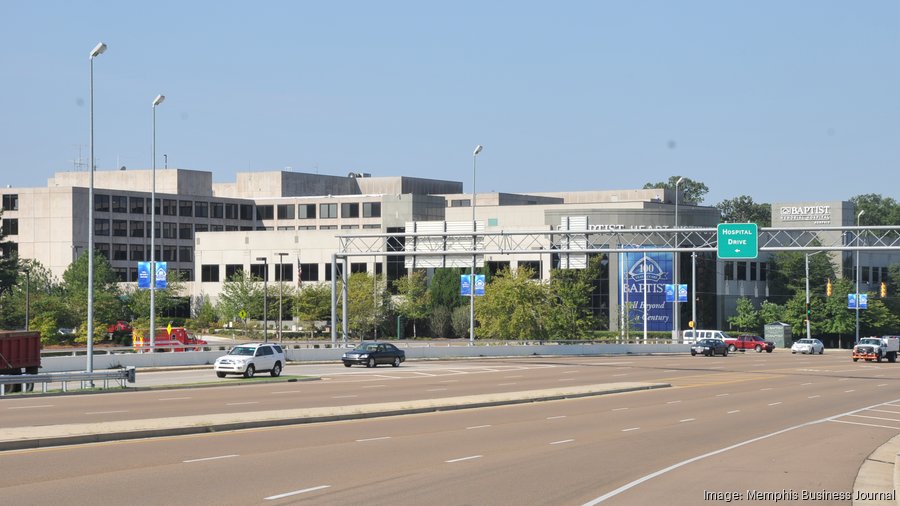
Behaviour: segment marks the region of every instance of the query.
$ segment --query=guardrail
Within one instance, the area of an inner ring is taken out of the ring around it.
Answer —
[[[32,391],[34,384],[38,383],[42,385],[41,392],[47,393],[49,384],[60,383],[63,392],[68,392],[68,383],[79,382],[82,389],[95,387],[94,381],[103,381],[103,389],[108,389],[110,381],[115,381],[122,388],[126,388],[126,383],[134,383],[136,378],[135,367],[129,366],[123,369],[106,371],[84,372],[83,371],[18,375],[0,375],[0,397],[5,396],[7,392],[7,386],[12,385],[15,392],[15,386],[20,385],[23,391]]]

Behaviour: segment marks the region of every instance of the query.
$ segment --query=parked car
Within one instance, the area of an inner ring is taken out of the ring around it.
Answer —
[[[368,367],[375,367],[379,364],[390,364],[394,367],[399,367],[400,363],[405,362],[405,352],[390,343],[368,342],[363,342],[354,349],[343,354],[342,361],[345,367],[349,367],[354,364],[364,364]]]
[[[792,354],[798,353],[809,354],[824,354],[824,344],[818,339],[812,338],[808,339],[804,338],[797,341],[792,344],[791,349]]]
[[[694,356],[701,354],[707,356],[711,356],[719,354],[726,357],[728,354],[728,347],[722,339],[701,339],[691,346],[691,355]]]
[[[775,343],[771,341],[765,341],[762,337],[755,335],[739,335],[739,336],[725,339],[725,343],[729,346],[729,351],[733,352],[739,350],[743,351],[750,350],[754,350],[759,353],[760,353],[764,350],[770,354],[775,348]]]
[[[247,378],[253,377],[256,372],[268,371],[273,378],[280,375],[286,362],[284,351],[278,344],[256,343],[236,345],[225,355],[217,358],[214,364],[214,370],[219,378],[223,378],[228,374],[241,374]]]
[[[119,320],[112,324],[108,325],[107,330],[108,337],[112,337],[116,335],[130,335],[133,330],[132,326],[127,322],[123,320]]]

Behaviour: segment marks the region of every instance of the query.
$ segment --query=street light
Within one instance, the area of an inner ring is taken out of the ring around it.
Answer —
[[[809,306],[810,308],[810,297],[809,274],[809,257],[820,253],[824,253],[824,251],[819,251],[812,253],[805,253],[805,265],[806,287],[806,306],[807,310],[806,321],[806,329],[807,339],[811,338]]]
[[[268,314],[267,291],[267,280],[268,276],[267,257],[257,257],[256,260],[264,262],[264,271],[263,275],[264,285],[264,342],[268,343],[268,322],[267,318]]]
[[[673,251],[673,263],[674,291],[675,295],[672,308],[673,315],[672,319],[673,323],[672,343],[677,342],[679,329],[678,320],[678,314],[679,272],[679,268],[678,255],[677,251]],[[679,177],[675,184],[675,202],[674,245],[677,250],[678,246],[678,236],[677,232],[678,224],[678,212],[679,196],[678,187],[683,181],[685,177]]]
[[[473,233],[473,257],[469,282],[470,296],[470,345],[474,345],[474,311],[475,289],[475,268],[477,260],[477,227],[475,211],[475,205],[476,195],[475,186],[476,164],[477,156],[483,149],[483,145],[477,145],[473,152],[473,175],[472,198],[472,211]]]
[[[86,372],[93,373],[93,340],[94,326],[93,317],[94,295],[94,220],[93,216],[94,208],[94,145],[93,134],[94,130],[93,113],[93,60],[107,50],[107,45],[100,41],[91,51],[89,55],[90,67],[90,75],[89,98],[90,102],[89,113],[90,120],[89,137],[90,150],[89,173],[89,195],[88,238],[88,291],[87,324],[87,359]]]
[[[856,328],[855,330],[856,334],[856,342],[859,342],[859,311],[860,301],[859,292],[860,274],[859,249],[856,250],[856,293],[855,306]],[[860,227],[860,217],[865,213],[865,209],[859,211],[857,218],[857,227]],[[859,230],[857,230],[856,242],[857,248],[859,248]]]
[[[288,255],[288,253],[276,253],[277,256],[279,256],[279,274],[278,278],[279,284],[279,312],[278,335],[279,343],[283,342],[282,329],[283,323],[282,310],[283,284],[284,270],[283,261],[283,257]]]
[[[151,235],[150,280],[150,343],[151,349],[155,349],[155,302],[156,280],[155,239],[155,200],[156,142],[156,107],[165,100],[165,96],[160,94],[152,101],[152,178],[151,201],[151,218],[150,237]]]

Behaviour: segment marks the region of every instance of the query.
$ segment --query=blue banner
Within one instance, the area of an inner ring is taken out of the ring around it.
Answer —
[[[151,269],[150,262],[138,262],[138,289],[150,289]]]
[[[485,286],[486,282],[485,279],[485,275],[478,274],[480,275],[475,275],[475,296],[483,296],[485,292]]]
[[[460,296],[471,296],[471,280],[470,275],[466,274],[460,276]]]
[[[163,289],[167,288],[167,262],[156,262],[156,283],[155,285],[157,289]]]
[[[848,294],[848,309],[856,309],[856,294]],[[859,309],[867,309],[867,294],[859,294]]]
[[[629,308],[627,314],[628,323],[633,330],[642,330],[644,322],[644,286],[647,291],[647,328],[651,331],[672,331],[672,302],[675,296],[675,290],[672,280],[673,254],[661,252],[646,252],[646,263],[644,253],[637,249],[633,252],[620,253],[619,258],[624,268],[620,271],[619,286],[623,293],[624,304]],[[672,301],[667,302],[667,284],[672,285],[671,293]]]
[[[678,302],[687,302],[688,298],[688,284],[678,284]]]
[[[675,301],[675,284],[665,284],[665,302],[669,303]]]

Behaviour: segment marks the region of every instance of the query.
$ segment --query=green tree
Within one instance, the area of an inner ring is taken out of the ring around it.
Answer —
[[[382,275],[374,278],[368,272],[352,273],[348,280],[348,322],[349,330],[362,339],[366,336],[373,336],[377,330],[385,325],[391,313],[391,299]],[[339,306],[343,303],[339,299]],[[338,307],[339,311],[342,311],[342,307]]]
[[[768,275],[771,297],[774,301],[782,303],[789,299],[799,292],[805,294],[806,281],[805,262],[806,252],[782,251],[774,254],[769,263]],[[831,262],[828,254],[809,254],[809,269],[810,293],[824,294],[828,280],[836,278],[834,267]]]
[[[721,214],[721,221],[724,223],[755,223],[760,227],[771,227],[771,208],[770,204],[762,203],[758,204],[754,202],[752,197],[743,195],[729,200],[724,200],[716,205]]]
[[[431,295],[431,299],[434,306],[444,306],[451,309],[468,302],[468,297],[464,297],[460,296],[460,275],[464,274],[463,269],[453,268],[444,268],[440,269],[435,269],[429,288]]]
[[[784,308],[780,305],[767,300],[764,300],[761,304],[758,312],[760,320],[763,325],[779,322],[783,322],[783,314]]]
[[[215,307],[208,296],[201,294],[195,308],[191,324],[194,329],[207,331],[215,325],[219,319],[219,315]]]
[[[239,271],[225,281],[219,298],[217,308],[219,313],[223,318],[233,321],[239,320],[240,311],[245,311],[249,318],[262,319],[263,313],[263,287],[260,278],[255,277],[244,271]]]
[[[879,194],[862,194],[850,198],[850,201],[855,205],[857,213],[862,210],[866,211],[860,218],[860,224],[864,226],[872,226],[895,225],[900,224],[900,204],[892,198],[883,196]]]
[[[547,332],[551,337],[562,339],[582,339],[588,336],[595,323],[590,307],[591,294],[593,286],[592,273],[587,269],[582,270],[567,269],[552,271],[547,295],[552,303],[548,305]],[[521,274],[530,278],[533,273],[526,268]]]
[[[833,295],[830,297],[826,297],[824,313],[822,323],[822,328],[825,333],[836,335],[842,343],[849,342],[841,338],[845,336],[851,336],[849,343],[852,342],[855,335],[855,311],[848,308],[848,293],[855,293],[855,287],[852,281],[845,279],[838,279],[833,282]],[[814,316],[813,321],[817,321]]]
[[[734,316],[728,318],[728,322],[732,329],[742,332],[750,332],[755,333],[759,331],[761,326],[759,312],[753,305],[750,299],[746,297],[742,297],[737,300],[736,308],[736,312]]]
[[[429,325],[435,337],[443,338],[448,336],[452,330],[451,325],[451,309],[446,306],[439,305],[432,308]]]
[[[469,336],[470,324],[470,307],[460,305],[452,309],[451,314],[451,326],[454,336],[460,338],[466,338]]]
[[[418,270],[412,272],[407,276],[397,279],[394,283],[397,294],[395,307],[397,312],[406,317],[413,325],[413,336],[417,338],[417,320],[427,319],[431,311],[431,294],[428,290],[426,283],[426,271]]]
[[[318,321],[329,320],[331,317],[331,291],[330,286],[325,284],[308,283],[303,285],[301,289],[297,291],[294,300],[295,314],[301,321]]]
[[[684,201],[696,204],[702,203],[705,196],[709,191],[708,187],[704,183],[685,177],[678,187],[682,193]],[[674,190],[677,182],[682,176],[674,175],[669,177],[668,181],[651,183],[650,181],[643,186],[644,189],[661,188]]]
[[[506,339],[547,339],[548,316],[547,310],[550,297],[546,285],[532,282],[526,268],[514,272],[504,269],[497,274],[485,289],[485,295],[475,302],[475,311],[479,324],[479,334],[483,337]]]
[[[105,256],[95,252],[94,257],[93,307],[94,311],[94,339],[101,338],[105,335],[106,325],[122,317],[124,305],[120,296],[116,276]],[[79,322],[77,335],[80,342],[86,342],[87,336],[88,274],[88,254],[82,254],[69,266],[63,274],[63,294],[65,298],[65,303],[73,314],[77,315]]]

